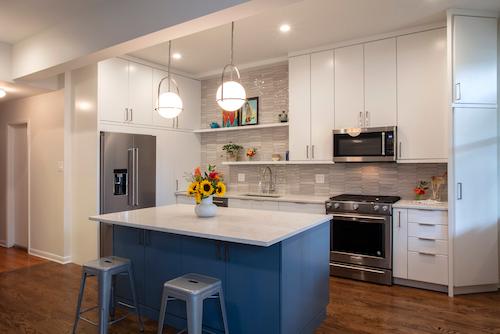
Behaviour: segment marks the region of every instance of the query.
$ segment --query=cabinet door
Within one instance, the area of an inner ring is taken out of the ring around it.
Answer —
[[[152,121],[153,108],[152,103],[152,93],[151,89],[152,81],[152,68],[147,66],[132,62],[129,62],[129,108],[131,108],[131,121],[136,124],[151,125]]]
[[[311,158],[315,160],[332,160],[333,150],[332,131],[334,127],[334,56],[333,51],[324,51],[326,52],[315,53],[311,55],[311,146]]]
[[[114,225],[113,230],[113,255],[131,260],[135,280],[135,284],[139,303],[144,305],[145,295],[145,249],[144,242],[145,236],[144,231],[145,230]],[[129,301],[132,301],[132,299],[128,276],[124,275],[120,275],[116,277],[116,288],[115,292],[118,297],[124,298]]]
[[[438,29],[425,32],[402,36],[397,38],[398,114],[398,160],[415,160],[424,162],[430,160],[446,162],[448,149],[448,112],[446,88],[447,79],[446,46],[446,29]]]
[[[201,81],[192,79],[186,77],[174,74],[173,77],[176,81],[179,87],[181,97],[184,105],[184,109],[178,118],[178,128],[191,130],[200,128],[201,114]]]
[[[454,87],[453,101],[456,103],[468,103],[497,104],[497,18],[490,18],[466,16],[454,16],[453,21],[453,75]]]
[[[364,80],[363,65],[364,61],[363,56],[363,45],[357,45],[353,46],[341,48],[335,50],[335,128],[355,128],[364,127]]]
[[[408,279],[408,223],[407,218],[408,218],[406,209],[395,209],[393,213],[393,277]]]
[[[497,179],[498,168],[497,155],[498,138],[497,127],[497,109],[465,108],[454,108],[454,155],[455,193],[450,196],[455,202],[454,263],[454,286],[467,286],[498,283],[498,255],[497,210],[498,206]]]
[[[289,142],[290,160],[306,160],[310,159],[311,126],[310,122],[311,118],[310,100],[311,96],[310,55],[304,55],[303,56],[293,57],[289,59],[289,114],[290,118],[289,123]]]
[[[227,281],[226,302],[230,331],[236,333],[280,333],[280,271],[280,253],[279,244],[269,247],[261,247],[232,243],[228,244],[229,250],[227,266]],[[262,318],[257,319],[252,315],[263,314]]]
[[[126,122],[128,119],[127,113],[128,103],[128,61],[116,58],[112,58],[98,63],[98,90],[99,94],[98,99],[99,116],[101,120],[119,122]]]
[[[365,126],[373,127],[392,126],[396,124],[397,113],[396,78],[396,38],[392,38],[364,44],[365,100]]]
[[[182,250],[181,269],[183,274],[190,273],[199,273],[220,279],[223,285],[223,289],[226,290],[226,263],[224,260],[224,246],[222,242],[200,238],[182,237]],[[218,330],[223,330],[223,324],[221,318],[220,308],[218,299],[209,299],[204,302],[203,317],[203,325]]]

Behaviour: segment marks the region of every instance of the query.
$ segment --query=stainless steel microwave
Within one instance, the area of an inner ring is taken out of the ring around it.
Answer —
[[[354,128],[333,130],[333,161],[338,162],[392,162],[396,161],[397,153],[397,130],[395,126],[393,127]]]

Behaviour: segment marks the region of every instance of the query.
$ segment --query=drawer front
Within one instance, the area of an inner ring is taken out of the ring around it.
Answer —
[[[448,240],[448,225],[428,225],[420,223],[408,223],[408,237],[417,237],[435,239]]]
[[[325,209],[326,211],[324,204],[313,204],[301,203],[283,202],[279,202],[279,207],[280,211],[287,212],[299,212],[306,213],[325,214]]]
[[[414,237],[408,237],[408,249],[409,251],[429,253],[443,255],[448,255],[448,241],[444,240],[425,239]]]
[[[230,208],[238,208],[251,209],[251,200],[245,200],[229,198],[228,200],[228,204]]]
[[[448,216],[447,211],[429,210],[420,210],[408,209],[408,222],[413,223],[420,223],[437,224],[448,225]]]
[[[431,255],[408,251],[408,279],[425,282],[446,285],[448,284],[448,256],[444,255]]]
[[[279,211],[279,207],[278,202],[274,201],[261,201],[255,200],[237,199],[233,199],[229,198],[228,203],[229,207],[234,208],[256,209],[260,210],[264,210]]]

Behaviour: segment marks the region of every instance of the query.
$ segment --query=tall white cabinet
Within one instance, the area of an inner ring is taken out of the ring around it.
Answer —
[[[315,160],[320,161],[332,161],[332,131],[334,127],[334,63],[333,50],[316,53],[289,58],[289,142],[290,160],[301,161]]]
[[[451,219],[453,223],[450,235],[453,239],[453,244],[450,248],[453,254],[453,262],[450,268],[453,276],[451,294],[496,290],[499,282],[498,227],[499,216],[498,207],[498,140],[497,81],[497,13],[486,15],[482,13],[458,11],[449,11],[448,16],[448,35],[450,48],[451,70],[450,105],[452,112],[452,154],[449,172],[449,195]]]

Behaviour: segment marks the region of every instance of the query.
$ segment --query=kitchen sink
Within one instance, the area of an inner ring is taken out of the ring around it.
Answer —
[[[244,194],[244,196],[257,197],[263,197],[274,198],[278,198],[282,196],[278,194],[260,193],[246,193],[248,194]]]

